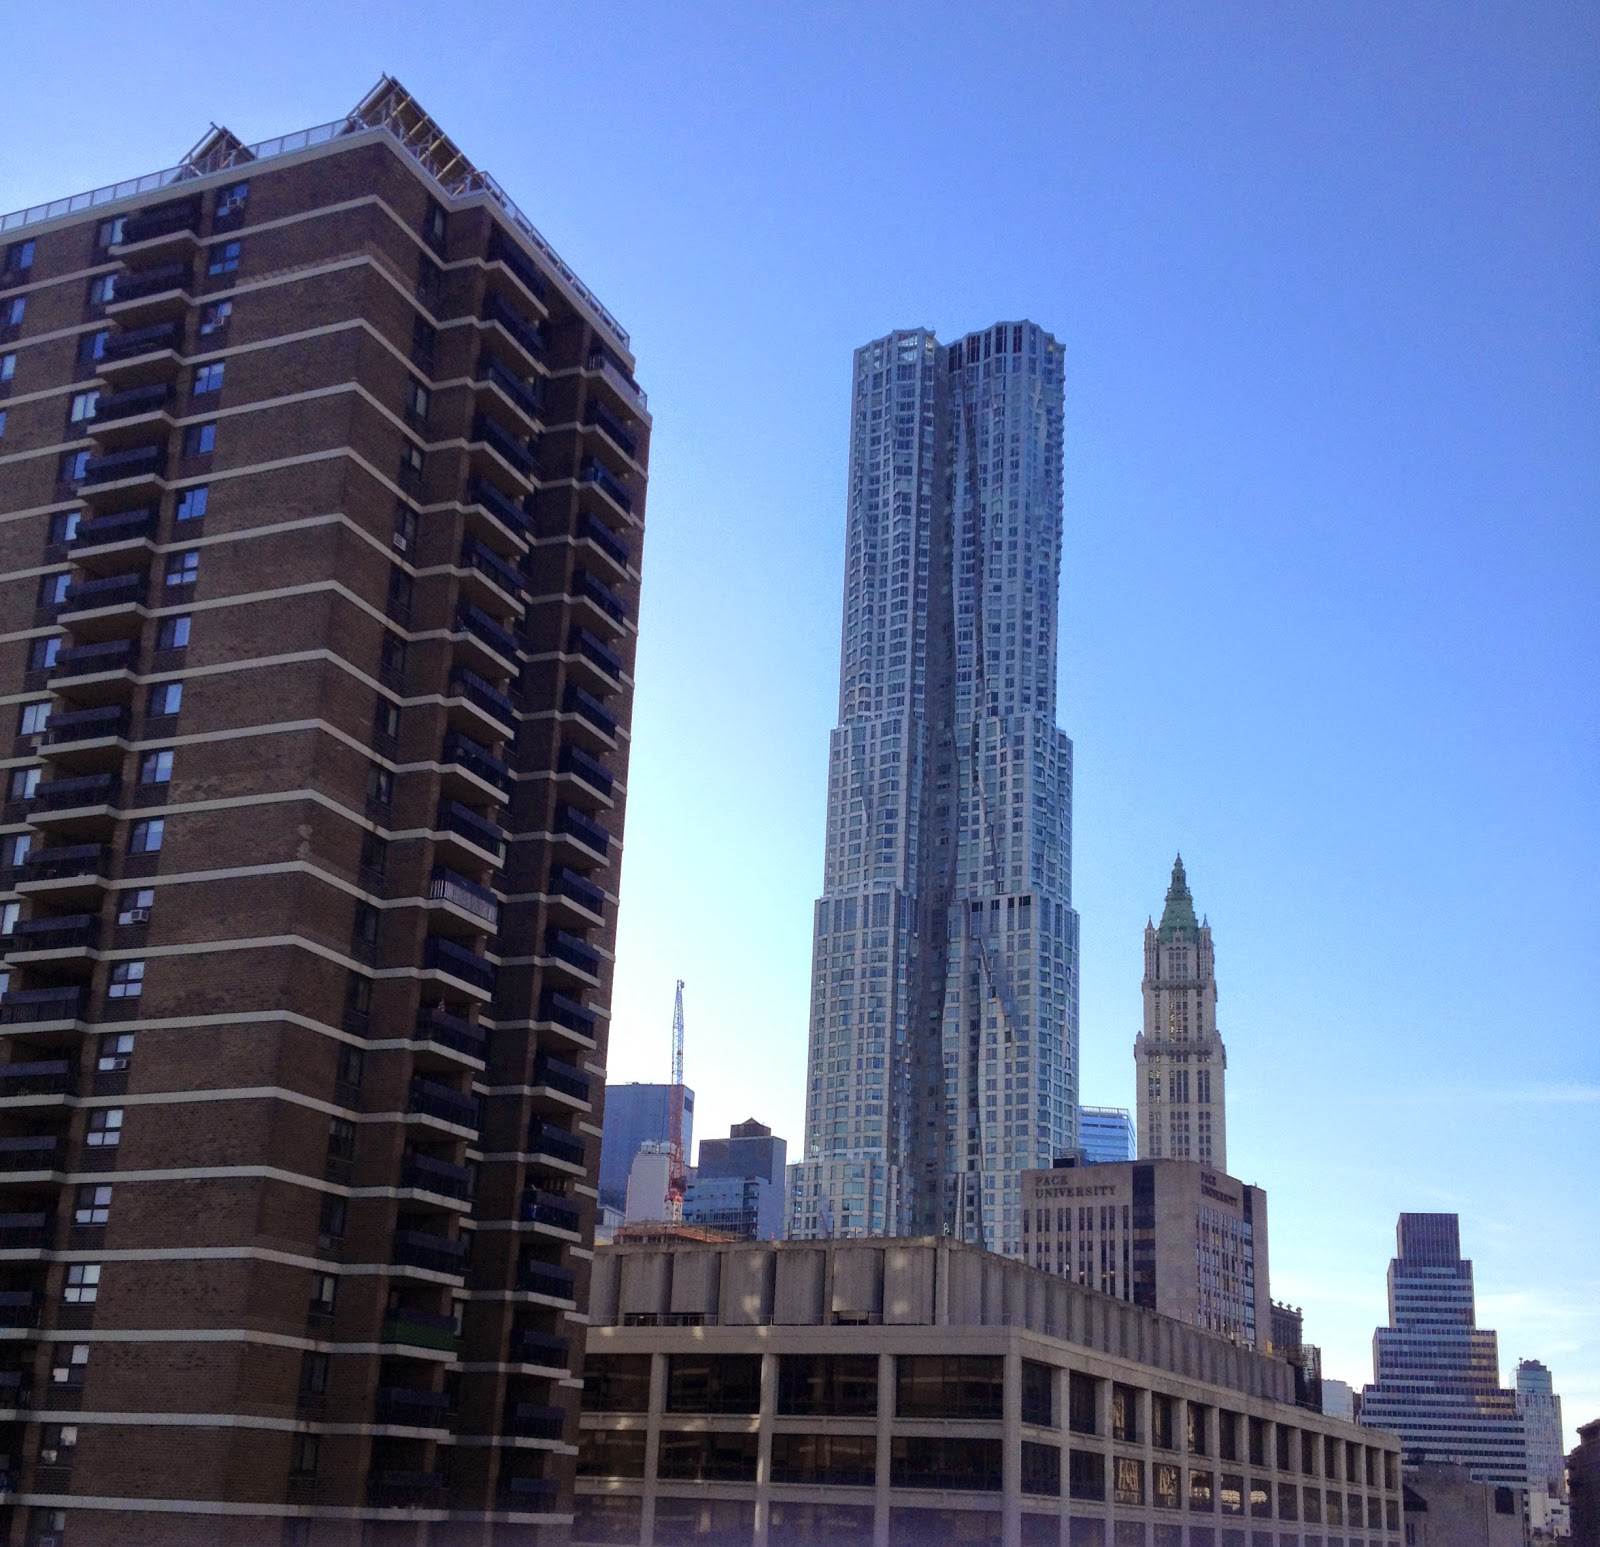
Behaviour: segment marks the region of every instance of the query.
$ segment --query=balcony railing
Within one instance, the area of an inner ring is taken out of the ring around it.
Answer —
[[[200,217],[200,203],[195,198],[165,203],[137,213],[124,219],[121,235],[121,245],[125,246],[185,231],[192,232],[197,231]]]
[[[510,242],[506,240],[496,231],[491,238],[489,250],[489,262],[502,262],[524,285],[528,290],[541,300],[546,298],[548,291],[547,281],[534,264]]]
[[[131,388],[118,392],[101,394],[95,403],[94,421],[96,425],[160,410],[166,406],[172,395],[171,385],[165,381]],[[119,292],[118,299],[123,298]]]
[[[554,1479],[530,1476],[511,1476],[501,1480],[500,1505],[509,1513],[549,1513],[557,1507],[558,1485]]]
[[[541,1156],[569,1164],[580,1166],[584,1165],[585,1147],[583,1139],[546,1123],[535,1121],[529,1129],[528,1151],[531,1156],[537,1157]]]
[[[514,1331],[511,1346],[512,1357],[519,1362],[566,1369],[571,1353],[571,1343],[569,1339],[534,1329],[525,1328]]]
[[[60,1140],[52,1135],[25,1135],[0,1139],[0,1170],[9,1172],[54,1170]]]
[[[438,1007],[422,1010],[417,1020],[417,1034],[420,1039],[433,1042],[479,1060],[484,1059],[487,1045],[487,1033],[469,1020]]]
[[[592,484],[601,490],[624,511],[631,514],[633,507],[633,496],[625,483],[597,460],[590,458],[582,463],[580,473],[580,482]]]
[[[120,792],[120,778],[115,774],[103,773],[49,781],[40,784],[35,792],[31,809],[35,812],[114,804]]]
[[[0,1212],[0,1249],[42,1248],[50,1243],[52,1216],[45,1212]]]
[[[455,1320],[452,1316],[410,1309],[399,1309],[390,1312],[382,1323],[380,1341],[387,1343],[398,1343],[418,1347],[454,1351],[458,1344],[459,1335]]]
[[[72,543],[74,551],[103,544],[129,540],[149,535],[154,525],[154,509],[147,506],[135,509],[118,511],[87,518],[80,521]]]
[[[74,1067],[70,1060],[46,1060],[42,1061],[16,1062],[0,1067],[0,1099],[14,1097],[38,1095],[71,1094],[74,1087]]]
[[[77,1019],[83,997],[83,990],[75,985],[28,990],[13,990],[0,997],[0,1024],[20,1024]]]
[[[445,1393],[419,1390],[406,1387],[379,1386],[376,1393],[375,1417],[378,1424],[431,1428],[446,1427],[451,1409],[451,1400]]]
[[[473,537],[468,537],[463,545],[461,559],[464,566],[474,569],[483,574],[513,597],[519,595],[522,585],[522,578],[519,571]]]
[[[487,994],[492,994],[495,986],[496,971],[495,966],[476,953],[441,936],[428,936],[425,946],[424,962],[427,967],[447,973],[471,984]]]
[[[631,563],[631,552],[627,545],[600,522],[585,512],[580,514],[578,531],[580,536],[592,542],[616,562],[625,568]]]
[[[25,882],[74,879],[81,877],[100,877],[106,875],[109,864],[109,850],[102,843],[54,847],[31,851],[24,861],[21,878]]]
[[[64,648],[58,652],[54,673],[60,676],[85,675],[130,667],[134,662],[136,654],[136,643],[130,639],[117,639]],[[75,591],[69,593],[69,601]]]
[[[611,839],[609,832],[576,808],[563,804],[557,808],[556,823],[558,831],[566,833],[602,857],[608,856]]]
[[[514,660],[518,649],[517,637],[485,610],[469,603],[464,603],[457,609],[457,629],[466,632],[503,656]]]
[[[474,479],[469,490],[469,501],[483,506],[505,525],[519,535],[525,535],[529,528],[529,517],[519,503],[485,480]]]
[[[111,334],[106,341],[102,358],[114,361],[164,349],[176,349],[181,341],[181,325],[176,321],[164,321]]]
[[[568,713],[576,714],[586,721],[595,729],[608,738],[614,738],[619,727],[618,719],[606,709],[601,701],[576,684],[569,684],[564,695],[563,710]]]
[[[575,593],[591,601],[607,615],[619,623],[625,623],[630,619],[627,604],[609,586],[579,567],[573,574],[573,589]]]
[[[166,448],[164,444],[147,444],[90,457],[85,465],[80,483],[81,487],[139,477],[164,475],[166,465]]]
[[[451,673],[449,683],[450,696],[462,697],[501,724],[509,736],[515,733],[515,707],[511,698],[481,676],[465,667],[457,667]]]
[[[551,929],[547,936],[547,949],[552,956],[591,976],[598,976],[603,958],[579,937],[561,929]]]
[[[446,1483],[443,1474],[429,1472],[386,1469],[369,1473],[367,1496],[369,1505],[380,1508],[391,1507],[441,1507],[446,1497]]]
[[[580,1225],[580,1213],[571,1201],[561,1195],[538,1191],[523,1195],[521,1209],[523,1222],[544,1224],[573,1233],[578,1232]]]
[[[580,655],[619,683],[623,674],[623,662],[597,636],[580,626],[576,626],[569,631],[568,651]]]
[[[99,915],[81,914],[20,920],[13,931],[12,948],[13,952],[40,951],[76,948],[87,949],[98,945],[100,930]]]
[[[407,1155],[403,1164],[401,1186],[469,1201],[473,1195],[474,1172],[469,1168],[420,1154]]]
[[[117,705],[104,705],[52,715],[47,727],[46,743],[51,746],[123,735],[127,729],[128,713],[125,707]]]
[[[558,770],[574,775],[608,798],[612,794],[614,787],[614,778],[603,764],[574,744],[564,745],[558,759]]]
[[[422,1076],[412,1076],[407,1107],[412,1112],[434,1117],[459,1126],[476,1129],[481,1125],[481,1104],[479,1098],[458,1091],[449,1086]]]
[[[599,1016],[569,996],[558,991],[547,991],[540,999],[540,1019],[562,1027],[592,1041],[597,1037]]]
[[[490,295],[485,303],[484,312],[486,319],[499,323],[529,354],[537,358],[542,358],[545,347],[543,333],[538,324],[524,317],[498,295]]]
[[[428,895],[429,899],[449,902],[487,923],[491,931],[498,929],[500,904],[491,891],[446,868],[434,869],[430,879]]]
[[[566,1418],[566,1408],[540,1404],[517,1402],[508,1404],[504,1433],[520,1437],[561,1440]]]
[[[479,414],[475,420],[472,435],[473,440],[487,445],[525,476],[533,473],[536,463],[533,453],[523,441],[485,414]]]
[[[624,398],[644,407],[647,401],[645,393],[636,381],[603,351],[597,350],[591,352],[587,362],[587,369],[599,371],[603,378],[612,384]]]
[[[113,299],[117,303],[187,288],[191,281],[193,272],[191,264],[179,261],[161,264],[118,276]]]
[[[522,408],[531,417],[537,419],[540,413],[541,404],[539,392],[534,384],[524,380],[503,363],[491,356],[486,356],[480,366],[478,379],[495,385]]]
[[[435,1234],[410,1230],[397,1230],[392,1237],[393,1254],[391,1260],[396,1264],[458,1276],[464,1273],[467,1255],[467,1243]]]
[[[498,859],[504,855],[504,831],[495,822],[483,817],[462,803],[451,800],[440,803],[437,820],[439,828],[459,834]]]
[[[595,913],[603,913],[606,899],[604,891],[577,872],[563,866],[557,868],[552,878],[553,887],[558,894],[566,896]]]
[[[636,438],[626,430],[621,421],[598,401],[590,401],[585,418],[586,424],[600,428],[621,449],[631,458],[635,456],[637,448]]]
[[[517,1285],[520,1290],[571,1301],[575,1298],[576,1272],[569,1268],[525,1259],[518,1264]]]
[[[40,1318],[41,1296],[35,1291],[25,1290],[0,1291],[0,1326],[16,1328],[37,1327]]]
[[[67,589],[63,611],[77,611],[144,603],[148,581],[144,572],[128,572],[115,575],[75,580]]]
[[[496,756],[485,746],[463,733],[453,732],[447,736],[444,747],[443,761],[461,766],[491,784],[503,789],[507,786],[510,776],[510,764]]]
[[[578,1068],[544,1053],[539,1053],[535,1059],[534,1085],[541,1085],[581,1101],[588,1101],[591,1087],[589,1077]]]

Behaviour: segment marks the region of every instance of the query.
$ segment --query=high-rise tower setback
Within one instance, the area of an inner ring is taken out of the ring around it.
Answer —
[[[1036,324],[1003,323],[943,347],[929,330],[899,331],[857,350],[854,365],[838,729],[831,736],[823,895],[816,906],[804,1158],[790,1169],[790,1234],[800,1236],[943,1232],[1014,1254],[1020,1250],[1019,1175],[1076,1145],[1078,919],[1071,905],[1071,743],[1056,724],[1057,611],[1062,543],[1062,350]]]

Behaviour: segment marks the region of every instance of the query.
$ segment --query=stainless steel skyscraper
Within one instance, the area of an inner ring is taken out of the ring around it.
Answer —
[[[816,907],[804,1158],[789,1169],[792,1236],[941,1233],[1020,1253],[1019,1174],[1077,1144],[1078,919],[1071,905],[1071,743],[1056,724],[1057,610],[1062,538],[1062,348],[1046,331],[1026,322],[1000,324],[943,347],[929,330],[899,331],[855,351],[838,726],[831,736],[824,888]]]

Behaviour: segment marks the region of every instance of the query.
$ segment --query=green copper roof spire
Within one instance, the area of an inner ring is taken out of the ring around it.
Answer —
[[[1191,895],[1187,885],[1181,854],[1175,860],[1158,934],[1163,941],[1184,937],[1193,937],[1199,927]]]

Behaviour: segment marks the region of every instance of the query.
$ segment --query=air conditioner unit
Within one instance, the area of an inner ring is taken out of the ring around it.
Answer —
[[[395,549],[402,552],[407,551],[409,546],[407,537],[399,533],[394,533],[392,540],[392,544]]]
[[[150,910],[146,908],[136,908],[119,915],[118,923],[129,924],[148,923],[150,916]]]

